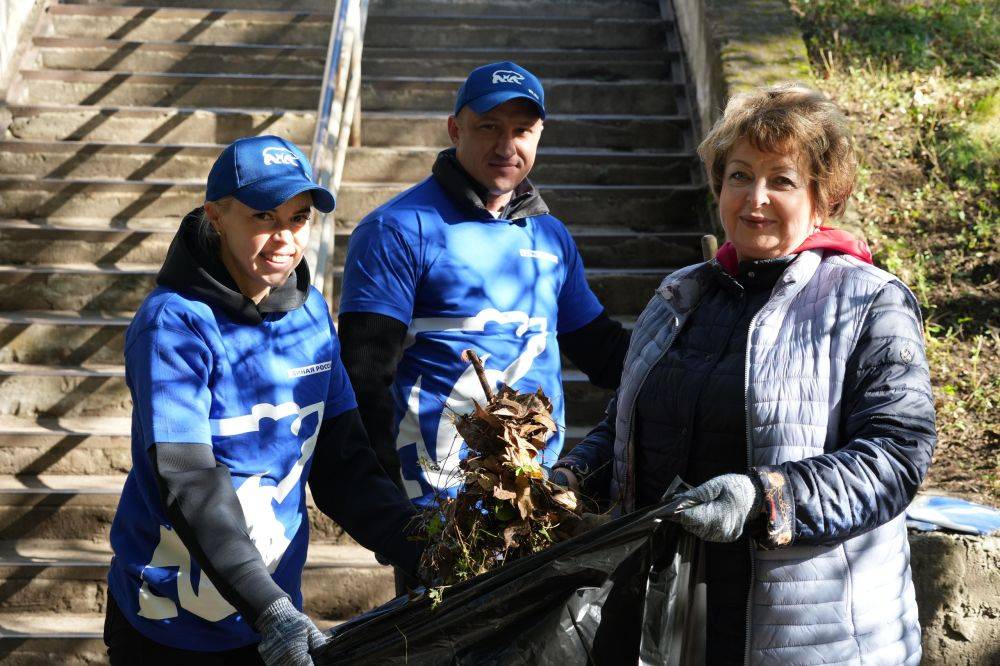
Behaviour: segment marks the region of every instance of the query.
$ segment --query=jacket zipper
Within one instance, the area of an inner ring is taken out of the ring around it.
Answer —
[[[636,399],[650,372],[662,359],[670,348],[680,329],[680,319],[675,313],[673,316],[674,330],[666,342],[662,350],[653,363],[648,365],[636,389],[630,410],[628,431],[626,440],[629,458],[626,462],[626,481],[629,485],[627,490],[634,492],[631,488],[631,482],[628,477],[631,476],[634,478],[635,470],[632,470],[631,475],[627,471],[631,469],[632,460],[632,435],[634,427],[634,423],[636,407]],[[633,496],[629,510],[634,509],[635,499]]]
[[[748,473],[752,465],[753,446],[751,436],[751,418],[749,388],[752,334],[758,319],[766,307],[766,303],[751,319],[748,331],[747,345],[745,355],[744,382],[745,415],[746,421],[746,444]],[[746,608],[746,624],[744,662],[745,666],[749,666],[750,662],[751,630],[752,626],[751,619],[752,610],[753,588],[755,576],[754,546],[752,536],[748,540],[750,564],[750,577]]]

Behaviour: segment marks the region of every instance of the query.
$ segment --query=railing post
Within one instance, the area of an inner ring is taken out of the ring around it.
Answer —
[[[361,147],[362,143],[361,130],[361,103],[359,98],[355,104],[352,115],[352,120],[350,134],[350,147],[355,148]]]
[[[314,176],[317,182],[330,189],[336,198],[340,186],[348,145],[361,145],[359,100],[363,38],[367,16],[368,0],[337,0],[335,8],[311,154]],[[321,215],[314,226],[306,256],[313,271],[313,285],[329,298],[332,294],[332,264],[335,236],[335,218],[332,213]]]

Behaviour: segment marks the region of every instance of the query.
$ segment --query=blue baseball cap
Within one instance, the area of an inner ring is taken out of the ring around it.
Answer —
[[[212,167],[207,180],[206,201],[215,201],[231,195],[249,207],[259,211],[273,210],[291,198],[309,190],[312,194],[314,208],[326,214],[335,208],[335,200],[330,191],[313,182],[310,162],[297,146],[283,138],[271,135],[239,138],[225,148]]]
[[[545,119],[544,91],[540,81],[529,71],[510,61],[505,61],[482,66],[472,71],[458,92],[454,112],[456,116],[466,104],[477,114],[485,113],[496,106],[512,99],[525,98],[535,103],[539,110],[541,119]]]

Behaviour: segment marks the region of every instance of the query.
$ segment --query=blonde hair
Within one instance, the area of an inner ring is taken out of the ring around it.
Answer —
[[[731,98],[723,113],[698,148],[713,194],[718,198],[721,192],[725,168],[730,152],[744,138],[757,150],[768,153],[799,155],[808,165],[811,191],[816,209],[825,219],[842,216],[854,187],[857,167],[857,158],[846,118],[840,109],[823,94],[799,84],[784,83],[739,94]]]

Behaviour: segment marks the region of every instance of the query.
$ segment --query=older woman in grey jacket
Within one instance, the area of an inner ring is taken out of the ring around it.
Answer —
[[[903,513],[925,475],[935,444],[934,410],[918,305],[911,292],[894,276],[873,266],[865,243],[824,224],[842,214],[855,180],[856,158],[844,117],[831,101],[807,88],[785,85],[735,96],[700,147],[728,240],[714,260],[675,271],[665,279],[636,323],[620,388],[605,420],[555,466],[552,479],[613,501],[620,512],[655,504],[676,474],[697,486],[688,494],[699,503],[677,517],[687,530],[704,540],[704,573],[707,589],[706,661],[711,664],[917,664],[922,653]]]

